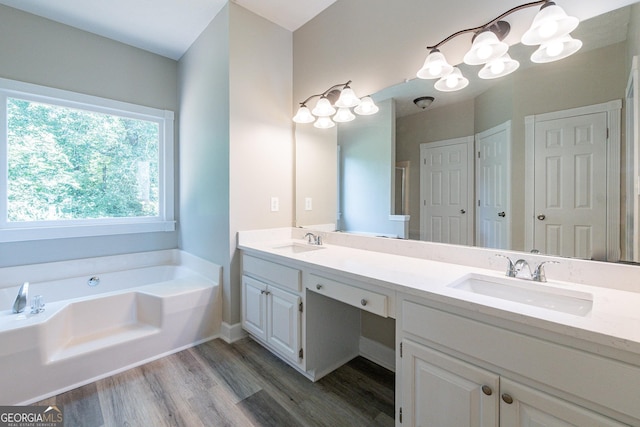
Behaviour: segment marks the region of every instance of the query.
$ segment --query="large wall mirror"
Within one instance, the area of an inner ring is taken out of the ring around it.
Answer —
[[[640,52],[640,2],[581,22],[572,35],[583,42],[582,50],[567,59],[547,64],[533,64],[528,60],[533,48],[514,44],[508,53],[522,65],[515,73],[497,80],[480,80],[477,67],[459,66],[471,83],[464,91],[446,93],[435,90],[432,80],[412,79],[371,95],[381,109],[377,115],[362,117],[329,130],[319,130],[307,125],[296,125],[296,226],[392,237],[481,246],[619,262],[640,262],[639,243],[638,159],[637,86],[633,82],[634,56]],[[574,150],[555,149],[565,139],[573,141]],[[434,97],[429,106],[414,103],[418,97]]]

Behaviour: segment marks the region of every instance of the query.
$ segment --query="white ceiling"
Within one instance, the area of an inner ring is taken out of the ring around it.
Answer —
[[[178,60],[228,1],[225,0],[0,0],[2,4],[40,16],[174,59]],[[290,31],[294,31],[337,0],[231,0],[242,6]]]

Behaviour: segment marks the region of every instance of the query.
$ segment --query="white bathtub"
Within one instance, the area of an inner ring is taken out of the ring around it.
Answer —
[[[221,314],[221,267],[178,250],[168,250],[16,267],[0,268],[0,391],[0,405],[28,404],[147,362],[216,337],[220,334]],[[11,309],[19,288],[23,281],[30,281],[27,307],[24,313],[14,314]],[[34,295],[42,295],[45,305],[45,312],[30,314],[30,302]],[[100,278],[97,286],[89,286],[88,281],[94,277]]]

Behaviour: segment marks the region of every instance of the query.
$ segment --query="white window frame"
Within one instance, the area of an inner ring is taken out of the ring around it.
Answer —
[[[0,132],[0,243],[8,242],[137,233],[174,231],[176,227],[174,217],[174,112],[53,88],[0,78],[0,123],[2,128]],[[159,123],[159,215],[154,217],[85,219],[51,221],[11,222],[7,221],[8,189],[8,171],[7,98],[16,98],[136,119]]]

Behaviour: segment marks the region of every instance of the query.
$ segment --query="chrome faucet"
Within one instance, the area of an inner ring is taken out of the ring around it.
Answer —
[[[310,232],[303,237],[308,239],[308,243],[312,245],[322,245],[322,240],[320,235],[316,235]]]
[[[514,277],[528,280],[532,280],[532,276],[531,269],[527,261],[523,259],[518,259],[514,264],[514,268],[516,273]]]
[[[525,259],[519,259],[514,262],[508,257],[500,254],[495,255],[506,258],[508,262],[508,266],[506,276],[539,282],[547,282],[544,265],[550,263],[557,264],[560,262],[554,261],[545,261],[538,263],[532,272],[530,265]]]
[[[544,269],[544,264],[552,263],[553,264],[559,264],[559,262],[557,261],[543,261],[538,264],[534,270],[532,274],[532,280],[539,282],[545,282],[547,281],[546,276]]]
[[[12,308],[13,313],[20,313],[24,311],[26,307],[28,298],[28,294],[29,282],[24,282],[22,286],[20,287],[16,298],[13,305],[13,310]]]

